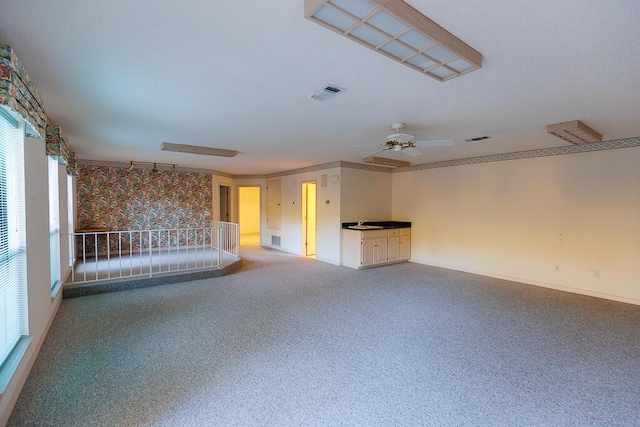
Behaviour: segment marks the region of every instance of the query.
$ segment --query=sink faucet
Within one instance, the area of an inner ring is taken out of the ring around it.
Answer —
[[[361,220],[363,221],[358,221],[357,226],[361,226],[368,220]]]

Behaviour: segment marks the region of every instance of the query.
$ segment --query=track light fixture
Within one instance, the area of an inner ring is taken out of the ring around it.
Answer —
[[[176,164],[162,163],[154,162],[132,161],[130,161],[130,166],[128,167],[128,171],[133,171],[135,167],[135,165],[148,165],[152,166],[151,169],[154,173],[158,171],[159,170],[158,166],[165,166],[169,167],[170,166],[172,171],[176,172]]]

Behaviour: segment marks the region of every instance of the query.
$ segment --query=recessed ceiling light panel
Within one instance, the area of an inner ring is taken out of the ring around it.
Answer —
[[[577,145],[600,142],[602,141],[602,135],[580,121],[578,119],[573,121],[565,122],[549,125],[547,127],[547,132],[570,143]]]
[[[305,0],[305,17],[317,23],[422,73],[440,81],[445,81],[478,69],[482,67],[482,54],[481,54],[402,0]]]
[[[181,144],[171,143],[167,142],[163,142],[160,148],[164,151],[168,151],[193,154],[204,155],[218,156],[227,157],[233,157],[237,155],[237,151],[233,150],[223,149],[210,147]]]
[[[363,163],[375,164],[383,166],[396,167],[403,167],[410,166],[410,162],[406,161],[392,159],[380,157],[373,156],[363,158]]]

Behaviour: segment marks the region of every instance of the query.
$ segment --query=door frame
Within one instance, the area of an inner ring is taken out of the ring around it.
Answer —
[[[302,252],[303,256],[316,256],[317,250],[317,180],[310,180],[301,182],[301,197],[302,201],[301,205],[302,233]],[[315,230],[313,238],[313,253],[309,253],[309,248],[308,244],[309,242],[309,226],[308,215],[305,215],[308,209],[308,194],[309,184],[312,184],[314,189],[314,212],[313,216],[314,220]]]
[[[256,184],[252,185],[241,185],[237,186],[236,198],[237,204],[236,213],[237,211],[237,222],[240,228],[240,217],[241,213],[240,200],[240,192],[242,188],[258,188],[258,197],[259,201],[258,206],[258,216],[259,228],[258,232],[259,236],[259,242],[262,242],[262,227],[263,201],[262,203],[263,195],[263,186]]]

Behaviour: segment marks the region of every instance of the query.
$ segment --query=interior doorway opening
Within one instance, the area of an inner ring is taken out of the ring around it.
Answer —
[[[230,222],[230,187],[225,185],[219,185],[219,213],[220,221]]]
[[[240,245],[260,246],[260,187],[238,187],[238,218],[240,237]]]
[[[302,202],[303,236],[303,254],[306,256],[316,256],[316,223],[317,219],[316,202],[316,181],[311,182],[302,182]]]

